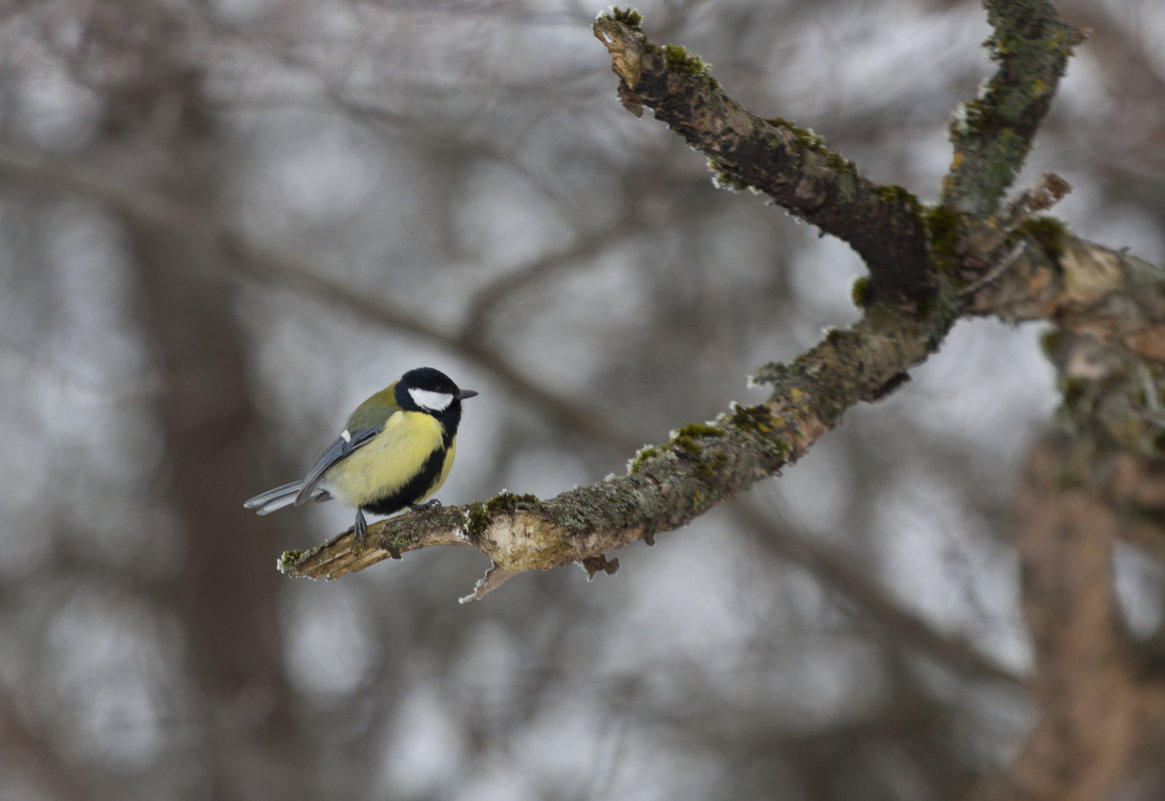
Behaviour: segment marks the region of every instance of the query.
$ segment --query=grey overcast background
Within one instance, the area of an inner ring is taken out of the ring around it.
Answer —
[[[685,529],[618,552],[621,570],[588,583],[581,569],[520,576],[478,604],[456,604],[488,566],[473,552],[431,549],[328,584],[288,580],[273,569],[280,550],[318,543],[351,524],[351,511],[329,505],[259,518],[241,509],[245,497],[302,474],[355,405],[411,366],[434,365],[482,395],[467,403],[454,473],[438,497],[454,505],[508,490],[548,495],[625,470],[632,453],[585,432],[498,378],[499,363],[598,412],[645,444],[763,394],[745,382],[760,363],[793,358],[831,328],[857,320],[849,286],[864,271],[854,253],[753,195],[716,190],[702,158],[649,115],[637,120],[620,107],[606,52],[589,30],[598,6],[578,2],[281,0],[0,2],[0,268],[0,799],[628,799],[948,799],[967,795],[1006,764],[1033,711],[1003,678],[952,657],[904,621],[968,641],[1008,673],[1029,667],[1007,530],[1009,504],[1029,445],[1054,422],[1054,374],[1039,352],[1039,328],[964,322],[907,387],[880,404],[858,408],[801,463]],[[992,68],[979,44],[989,32],[979,3],[656,0],[639,4],[652,40],[680,43],[707,59],[726,91],[756,111],[810,126],[875,181],[900,184],[933,202],[950,156],[946,125]],[[1053,169],[1075,186],[1057,211],[1078,234],[1165,264],[1165,12],[1157,0],[1063,1],[1062,15],[1095,31],[1073,62],[1021,182]],[[1119,557],[1122,600],[1135,630],[1151,631],[1162,617],[1162,574],[1129,551]],[[1165,787],[1158,764],[1123,799],[1161,798]],[[336,285],[377,307],[345,301]]]

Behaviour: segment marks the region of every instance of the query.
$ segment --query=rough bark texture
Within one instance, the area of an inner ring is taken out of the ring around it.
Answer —
[[[751,187],[766,194],[794,214],[849,243],[866,262],[872,275],[871,297],[876,300],[914,300],[933,292],[937,281],[930,267],[925,230],[917,200],[902,188],[878,186],[860,176],[854,164],[827,149],[818,135],[778,118],[763,119],[725,94],[698,58],[673,45],[660,47],[648,41],[635,16],[614,14],[597,19],[593,29],[611,55],[624,105],[637,114],[646,106],[690,144],[707,155],[722,187]]]
[[[943,184],[942,205],[953,211],[983,220],[994,214],[1024,162],[1065,71],[1074,46],[1084,40],[1084,33],[1060,21],[1052,4],[1044,0],[988,0],[984,4],[994,33],[987,43],[999,68],[976,100],[961,105],[950,130],[954,153],[950,172]]]
[[[1160,269],[1132,255],[1075,238],[1055,220],[1037,219],[1017,232],[1024,248],[1019,258],[995,280],[969,298],[969,313],[991,315],[1013,322],[1045,319],[1064,329],[1091,336],[1105,343],[1121,346],[1137,356],[1159,362],[1165,361],[1165,286]]]

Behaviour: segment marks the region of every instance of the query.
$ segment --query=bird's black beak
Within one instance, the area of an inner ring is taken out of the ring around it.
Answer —
[[[458,400],[462,400],[477,396],[479,393],[473,390],[460,390],[455,398]]]

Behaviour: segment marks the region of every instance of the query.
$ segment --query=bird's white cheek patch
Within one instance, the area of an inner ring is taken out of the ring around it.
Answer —
[[[454,399],[452,394],[438,392],[414,388],[410,388],[409,393],[415,403],[422,408],[439,412],[447,409]]]

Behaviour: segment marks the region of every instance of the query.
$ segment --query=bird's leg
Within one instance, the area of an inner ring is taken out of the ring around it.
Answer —
[[[421,504],[409,504],[410,509],[415,512],[420,512],[441,507],[441,502],[435,498]]]
[[[365,544],[365,536],[367,529],[367,524],[361,508],[357,508],[354,526],[353,528],[356,541],[362,546]]]

